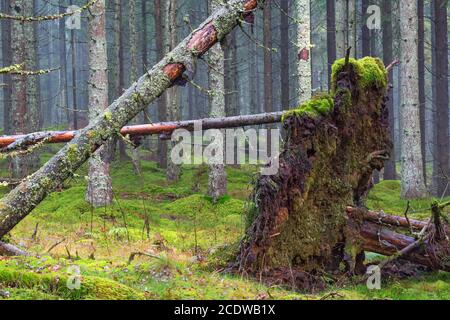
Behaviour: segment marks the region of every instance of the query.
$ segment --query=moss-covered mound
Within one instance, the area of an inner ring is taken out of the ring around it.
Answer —
[[[382,169],[384,157],[389,153],[391,146],[388,136],[387,113],[384,102],[387,85],[386,71],[381,62],[373,57],[360,60],[339,60],[333,67],[333,101],[328,96],[319,96],[285,115],[284,124],[287,134],[286,143],[280,158],[280,170],[275,176],[263,176],[257,181],[254,196],[257,211],[253,222],[241,247],[237,265],[241,271],[266,275],[288,283],[297,282],[300,288],[312,289],[311,275],[319,274],[323,271],[353,270],[358,249],[345,232],[346,221],[345,206],[360,204],[367,192],[373,169]]]
[[[29,271],[16,270],[7,268],[0,268],[0,284],[3,286],[11,287],[29,291],[33,289],[41,295],[47,296],[48,295],[62,299],[101,300],[139,300],[144,298],[143,294],[117,282],[108,279],[90,276],[84,276],[80,278],[80,289],[70,290],[68,284],[69,276],[57,274],[41,274]]]

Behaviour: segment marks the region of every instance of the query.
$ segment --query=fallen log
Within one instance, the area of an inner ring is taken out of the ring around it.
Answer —
[[[25,251],[14,246],[0,241],[0,256],[29,256],[30,254]]]
[[[169,135],[178,129],[185,129],[193,132],[195,125],[201,125],[203,130],[214,129],[222,129],[277,123],[281,122],[282,118],[283,112],[275,112],[262,114],[217,118],[207,118],[205,119],[149,124],[129,126],[123,127],[120,131],[121,136],[139,136],[163,134]],[[41,142],[50,143],[63,143],[72,141],[80,131],[46,131],[22,135],[4,136],[0,137],[0,147],[3,147],[5,152],[22,148],[26,148]]]
[[[351,207],[347,207],[347,213],[349,217],[353,218],[357,217],[363,219],[363,220],[394,227],[406,228],[415,230],[420,231],[425,227],[427,223],[425,222],[412,219],[408,219],[401,217],[387,214],[383,212],[378,212]]]
[[[0,239],[31,212],[46,196],[64,181],[73,175],[76,170],[100,147],[106,143],[112,137],[119,134],[121,129],[169,88],[179,83],[185,71],[195,72],[195,62],[212,47],[219,42],[238,25],[240,21],[252,14],[254,10],[262,7],[263,0],[234,0],[221,7],[215,12],[174,49],[135,83],[101,115],[91,122],[91,124],[76,134],[75,138],[61,150],[38,171],[29,177],[0,201]]]
[[[387,227],[368,221],[364,221],[360,227],[360,234],[362,242],[362,250],[372,252],[388,256],[394,256],[406,248],[413,246],[409,252],[401,256],[401,258],[419,264],[426,266],[434,270],[450,271],[450,265],[449,256],[450,252],[448,243],[444,242],[433,242],[433,239],[429,237],[419,244],[416,238],[395,232]]]

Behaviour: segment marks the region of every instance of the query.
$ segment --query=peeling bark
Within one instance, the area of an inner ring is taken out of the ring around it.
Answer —
[[[119,133],[121,128],[134,118],[145,108],[157,99],[165,90],[173,85],[186,69],[192,69],[197,59],[233,29],[244,16],[250,14],[250,10],[256,9],[259,3],[264,1],[244,0],[237,0],[231,2],[226,6],[220,8],[213,14],[196,30],[192,33],[161,61],[145,74],[103,113],[87,127],[79,132],[73,141],[67,145],[60,151],[42,168],[23,182],[0,201],[0,239],[33,210],[47,195],[65,180],[72,176],[75,171],[90,157],[93,152],[108,141],[113,136]],[[164,73],[168,65],[184,65],[175,73]],[[209,30],[207,39],[199,35],[205,34],[205,30]]]

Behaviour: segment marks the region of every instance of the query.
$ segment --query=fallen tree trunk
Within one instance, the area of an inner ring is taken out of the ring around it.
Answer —
[[[29,254],[25,251],[18,248],[14,246],[0,241],[0,256],[29,256]]]
[[[398,257],[412,262],[426,266],[434,270],[439,270],[450,271],[450,246],[447,239],[450,238],[450,234],[448,230],[444,231],[446,235],[443,240],[436,237],[436,226],[431,222],[427,222],[386,214],[383,212],[377,212],[359,208],[347,207],[348,225],[352,230],[352,234],[359,234],[359,239],[353,241],[359,245],[361,250],[377,253],[387,256]],[[414,231],[413,235],[403,234],[401,230],[409,232]],[[407,253],[403,254],[401,253],[407,249]]]
[[[262,114],[217,118],[209,118],[205,119],[149,124],[129,126],[124,127],[120,130],[120,134],[124,136],[140,136],[162,134],[166,134],[170,135],[174,131],[178,129],[185,129],[193,132],[195,125],[201,125],[203,130],[214,129],[221,129],[241,127],[257,125],[277,123],[281,122],[283,112],[275,112]],[[5,147],[4,151],[14,150],[31,146],[41,142],[50,143],[61,143],[70,142],[81,131],[48,131],[46,132],[40,132],[24,135],[4,136],[0,137],[0,147]]]
[[[401,217],[387,214],[383,212],[378,212],[367,210],[357,209],[359,208],[348,207],[347,212],[348,216],[352,218],[360,218],[366,221],[377,223],[383,225],[388,225],[393,227],[397,227],[406,228],[418,231],[422,230],[426,226],[426,222],[416,220],[412,219],[408,219]]]
[[[196,60],[204,54],[213,46],[220,41],[243,19],[260,6],[263,0],[235,0],[229,2],[214,13],[198,28],[194,31],[161,61],[150,70],[135,83],[101,115],[88,126],[76,134],[75,138],[53,157],[45,166],[28,178],[0,201],[0,239],[31,212],[48,194],[69,177],[90,157],[93,152],[108,141],[111,137],[120,133],[121,128],[127,124],[145,108],[157,99],[168,88],[180,82],[185,71],[194,72]]]
[[[418,264],[426,266],[434,270],[450,271],[450,265],[449,256],[450,252],[448,242],[446,241],[439,241],[433,242],[432,238],[425,239],[422,243],[418,243],[416,238],[396,232],[384,226],[368,221],[364,221],[360,227],[360,233],[362,244],[361,248],[365,251],[372,252],[388,256],[395,256],[402,250],[410,246],[417,244],[410,252],[400,257]]]

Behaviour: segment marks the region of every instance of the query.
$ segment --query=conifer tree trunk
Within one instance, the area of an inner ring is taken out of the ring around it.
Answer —
[[[106,27],[106,15],[105,0],[99,0],[89,9],[89,81],[88,85],[89,107],[89,117],[93,122],[108,106],[108,77],[107,73],[108,69],[107,56]],[[111,204],[113,199],[112,184],[110,174],[110,167],[111,143],[107,143],[94,154],[89,161],[88,187],[86,196],[86,200],[94,207],[99,207]]]
[[[328,71],[328,87],[331,91],[331,82],[332,66],[336,59],[336,37],[335,4],[335,0],[327,0],[327,49]]]
[[[400,1],[400,31],[402,40],[401,43],[401,62],[400,66],[402,98],[400,109],[401,122],[402,168],[402,197],[409,199],[423,198],[427,195],[424,179],[421,146],[420,117],[419,99],[418,68],[418,52],[417,48],[418,38],[418,29],[417,6],[416,1]]]
[[[175,48],[178,42],[177,16],[178,6],[178,0],[168,0],[168,7],[166,11],[166,33],[165,37],[166,45],[166,52],[169,52]],[[168,89],[166,93],[167,99],[167,121],[177,121],[181,119],[180,100],[180,91],[178,87],[173,87]],[[178,181],[180,179],[181,171],[181,166],[175,164],[171,161],[170,156],[174,142],[169,142],[168,147],[167,174],[166,172],[167,180],[170,182]]]
[[[336,44],[337,50],[336,48],[337,58],[341,58],[345,57],[347,48],[348,40],[347,36],[348,34],[348,29],[347,0],[336,0],[335,7],[335,12],[336,16],[335,20],[336,26]]]
[[[280,5],[282,9],[280,13],[280,40],[281,44],[280,51],[281,66],[280,67],[281,89],[281,106],[284,110],[289,109],[290,101],[290,71],[289,50],[290,46],[289,29],[289,19],[290,5],[289,1],[281,1]]]
[[[297,45],[299,50],[298,57],[298,66],[299,88],[298,96],[299,98],[299,105],[307,101],[311,98],[312,86],[311,54],[311,17],[310,0],[297,0],[297,8],[298,20],[302,22],[298,24],[298,41]]]
[[[2,89],[3,91],[3,126],[5,134],[11,134],[11,121],[10,117],[11,103],[11,77],[9,74],[5,74],[2,76],[4,85]],[[2,54],[2,60],[3,66],[8,66],[12,65],[11,38],[11,21],[4,19],[1,23]],[[10,0],[1,0],[1,11],[7,14],[10,14]]]
[[[37,76],[11,75],[11,81],[12,85],[10,119],[11,117],[11,129],[13,134],[22,134],[39,131],[40,119],[38,84],[38,80]],[[24,64],[27,70],[37,70],[36,55],[35,23],[30,23],[17,21],[13,21],[11,29],[11,42],[12,64]],[[39,165],[39,157],[34,153],[16,157],[11,160],[12,176],[15,178],[21,179],[32,173]],[[16,0],[11,0],[11,8],[12,14],[30,16],[34,16],[34,1]]]
[[[130,67],[129,81],[130,85],[137,81],[138,77],[138,44],[137,21],[137,5],[136,0],[129,0],[129,33],[130,55]],[[136,175],[139,175],[141,171],[141,161],[138,146],[132,148],[132,162],[134,170]],[[139,116],[133,122],[138,125],[139,122]]]
[[[155,0],[154,5],[155,36],[155,40],[157,56],[158,60],[162,59],[165,53],[164,46],[165,26],[166,24],[164,19],[166,7],[166,1],[162,0]],[[167,154],[167,142],[159,138],[158,143],[158,166],[163,169],[167,168],[168,163]],[[161,123],[167,121],[167,95],[165,92],[158,100],[157,107],[158,105],[158,119]]]
[[[222,117],[226,115],[225,108],[225,88],[224,65],[224,52],[220,43],[218,43],[209,51],[209,61],[210,67],[209,76],[210,98],[210,117]],[[227,178],[224,163],[218,163],[209,165],[209,173],[208,194],[216,201],[221,197],[225,195],[227,191]],[[209,4],[211,12],[214,12],[220,6],[221,0],[210,0]],[[222,152],[224,152],[223,146],[216,145],[216,149],[222,148]],[[217,139],[213,143],[219,142]]]
[[[436,67],[435,71],[436,91],[436,148],[437,154],[433,155],[437,158],[437,166],[438,172],[435,172],[437,183],[437,194],[439,197],[450,194],[448,183],[449,171],[449,122],[448,118],[449,114],[448,64],[448,22],[447,20],[448,0],[434,0],[435,26],[435,59]]]
[[[386,16],[383,20],[382,33],[383,31],[383,60],[386,66],[394,60],[393,53],[393,28],[392,24],[394,16],[392,10],[392,0],[383,0],[383,11]],[[396,165],[396,148],[394,147],[391,152],[389,160],[385,162],[384,175],[385,180],[397,180]],[[389,100],[388,99],[387,104],[389,111],[389,120],[390,136],[392,141],[395,141],[395,120],[393,104],[394,97],[393,90],[390,90],[388,94]],[[389,83],[393,84],[393,71],[389,71]]]

